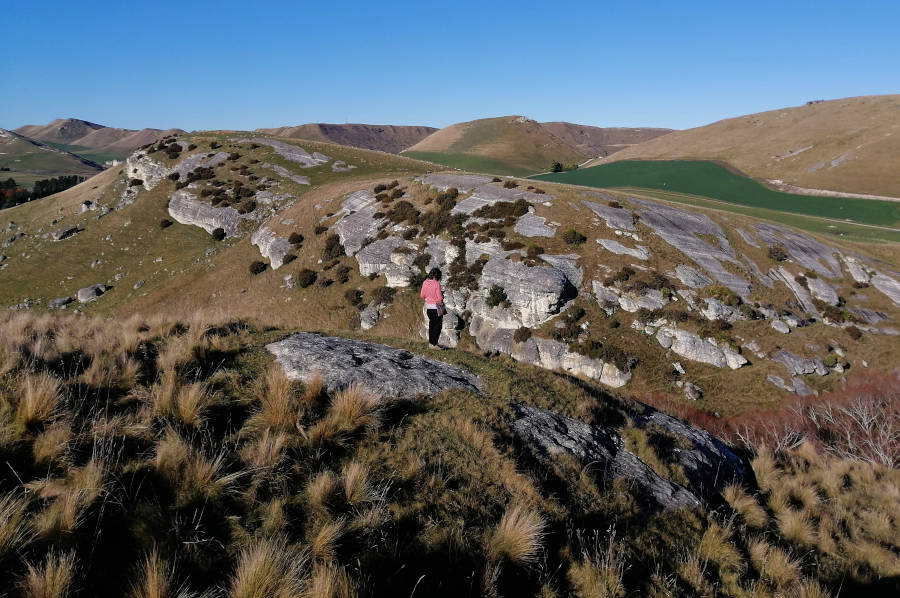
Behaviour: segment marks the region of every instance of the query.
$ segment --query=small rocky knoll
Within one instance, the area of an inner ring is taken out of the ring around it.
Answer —
[[[457,367],[385,345],[343,338],[322,336],[310,333],[296,333],[283,340],[267,345],[266,349],[276,357],[290,379],[307,381],[320,374],[327,389],[331,392],[357,383],[385,397],[404,398],[435,395],[446,389],[460,389],[478,394],[480,385],[476,376]]]

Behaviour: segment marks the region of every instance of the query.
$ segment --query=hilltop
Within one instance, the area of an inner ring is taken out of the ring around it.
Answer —
[[[13,178],[20,185],[31,185],[34,181],[62,175],[92,176],[103,170],[103,166],[83,157],[34,140],[4,129],[0,129],[0,168],[9,169],[0,172],[0,179]]]
[[[624,160],[651,159],[720,160],[756,179],[781,181],[800,188],[895,197],[900,197],[900,171],[895,163],[900,151],[900,95],[857,97],[817,102],[728,119],[697,128],[674,132],[630,147],[605,158],[591,162],[588,166]]]
[[[586,155],[597,157],[605,157],[632,146],[670,133],[673,129],[661,128],[598,127],[558,121],[540,123],[544,128],[560,139],[568,143]]]
[[[347,146],[393,153],[398,153],[414,145],[438,130],[432,127],[414,126],[310,123],[305,125],[257,129],[258,132],[280,137],[302,139],[334,143]]]
[[[548,170],[554,161],[569,164],[579,164],[590,156],[554,135],[539,123],[521,116],[508,116],[476,120],[452,125],[439,130],[401,153],[408,156],[470,171],[520,176]]]
[[[147,128],[139,130],[133,130],[110,127],[74,118],[58,119],[44,125],[28,125],[17,128],[14,132],[34,140],[60,148],[101,163],[108,160],[121,159],[125,157],[137,148],[171,134],[184,133],[179,129],[164,130]]]

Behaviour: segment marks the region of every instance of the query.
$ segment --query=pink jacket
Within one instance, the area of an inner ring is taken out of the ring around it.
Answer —
[[[437,280],[431,279],[427,279],[423,282],[420,294],[420,298],[424,299],[426,303],[435,305],[443,303],[443,297],[440,284]]]

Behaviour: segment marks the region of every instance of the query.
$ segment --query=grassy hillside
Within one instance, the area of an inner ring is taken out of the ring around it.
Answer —
[[[839,457],[828,451],[841,444],[758,451],[751,463],[755,480],[728,486],[716,504],[653,514],[629,485],[607,479],[602,471],[563,456],[539,458],[512,440],[510,429],[515,403],[557,410],[586,423],[604,425],[641,407],[610,394],[539,369],[452,350],[439,356],[482,377],[483,396],[449,390],[430,400],[407,397],[386,400],[357,386],[329,393],[314,378],[307,384],[289,381],[262,347],[290,332],[235,320],[145,318],[137,315],[127,320],[0,314],[0,488],[0,583],[7,595],[25,598],[190,596],[347,598],[359,596],[641,596],[816,597],[858,592],[874,598],[896,595],[900,528],[896,497],[898,471],[865,461],[856,452]],[[678,475],[677,448],[660,430],[625,427],[626,445],[662,472]],[[421,353],[421,344],[399,343],[402,348]],[[875,396],[891,398],[882,387]]]
[[[544,128],[560,139],[568,143],[586,155],[604,157],[642,142],[670,133],[672,129],[658,128],[597,127],[558,121],[541,123]]]
[[[896,156],[900,155],[900,95],[849,98],[775,110],[725,120],[701,127],[672,133],[618,152],[604,161],[647,159],[723,160],[757,179],[779,179],[800,187],[900,197],[900,170],[896,166]]]
[[[257,129],[258,131],[275,136],[326,142],[366,149],[384,151],[390,153],[398,153],[416,144],[438,130],[432,127],[384,125],[312,123],[297,126]]]
[[[579,164],[589,156],[555,136],[536,122],[523,117],[509,116],[460,123],[441,129],[405,151],[404,155],[477,172],[520,176],[548,170],[554,161]]]
[[[10,169],[0,173],[4,180],[11,177],[21,184],[29,184],[37,180],[63,175],[93,176],[102,170],[102,166],[85,158],[30,139],[9,131],[0,129],[0,167]]]
[[[889,227],[900,226],[900,202],[874,200],[810,196],[784,193],[772,190],[753,180],[730,171],[716,163],[699,161],[620,161],[575,171],[541,175],[536,179],[602,188],[628,187],[653,189],[712,198],[720,201],[769,210]]]

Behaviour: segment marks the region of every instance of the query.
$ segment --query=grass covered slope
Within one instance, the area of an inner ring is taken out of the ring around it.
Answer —
[[[586,155],[604,157],[642,142],[670,133],[673,129],[656,128],[596,127],[566,122],[557,121],[540,123],[543,127],[559,138],[568,143]]]
[[[431,127],[415,126],[310,123],[305,125],[257,129],[260,132],[279,137],[301,139],[326,142],[372,150],[384,151],[390,153],[398,153],[414,145],[439,129]]]
[[[567,164],[578,164],[591,155],[582,152],[553,134],[538,123],[521,116],[508,116],[473,121],[451,125],[434,133],[402,153],[408,156],[470,171],[520,176],[549,170],[551,164],[556,161]]]
[[[90,177],[104,169],[101,165],[86,158],[0,128],[0,168],[10,169],[0,172],[1,179],[13,178],[21,185],[31,185],[35,180],[64,175],[76,175]]]
[[[858,97],[826,101],[743,116],[684,131],[677,131],[618,152],[603,162],[640,159],[722,160],[755,178],[781,180],[800,187],[896,197],[900,197],[900,171],[895,164],[900,151],[900,95]]]
[[[534,177],[538,179],[601,188],[627,187],[652,189],[701,196],[740,205],[790,213],[890,227],[900,225],[900,202],[877,200],[811,196],[785,193],[772,190],[753,180],[735,173],[714,162],[698,161],[645,161],[631,160],[615,162],[569,172],[547,174]]]
[[[752,463],[759,484],[726,487],[720,504],[653,515],[644,511],[629,486],[605,480],[602,472],[561,456],[538,461],[509,435],[513,403],[552,409],[597,426],[629,402],[551,372],[456,351],[439,356],[482,377],[484,396],[448,390],[431,400],[384,400],[357,386],[328,394],[315,377],[305,384],[288,381],[263,346],[289,332],[233,320],[145,318],[113,319],[4,313],[0,318],[0,492],[0,585],[9,596],[56,598],[74,595],[151,597],[213,595],[229,597],[476,596],[823,596],[863,591],[871,597],[895,595],[900,567],[898,553],[897,471],[859,460],[859,454],[840,458],[805,444],[794,450],[759,451]],[[627,444],[660,469],[671,470],[676,447],[656,431],[627,433]],[[422,344],[399,343],[407,350],[421,352]]]

